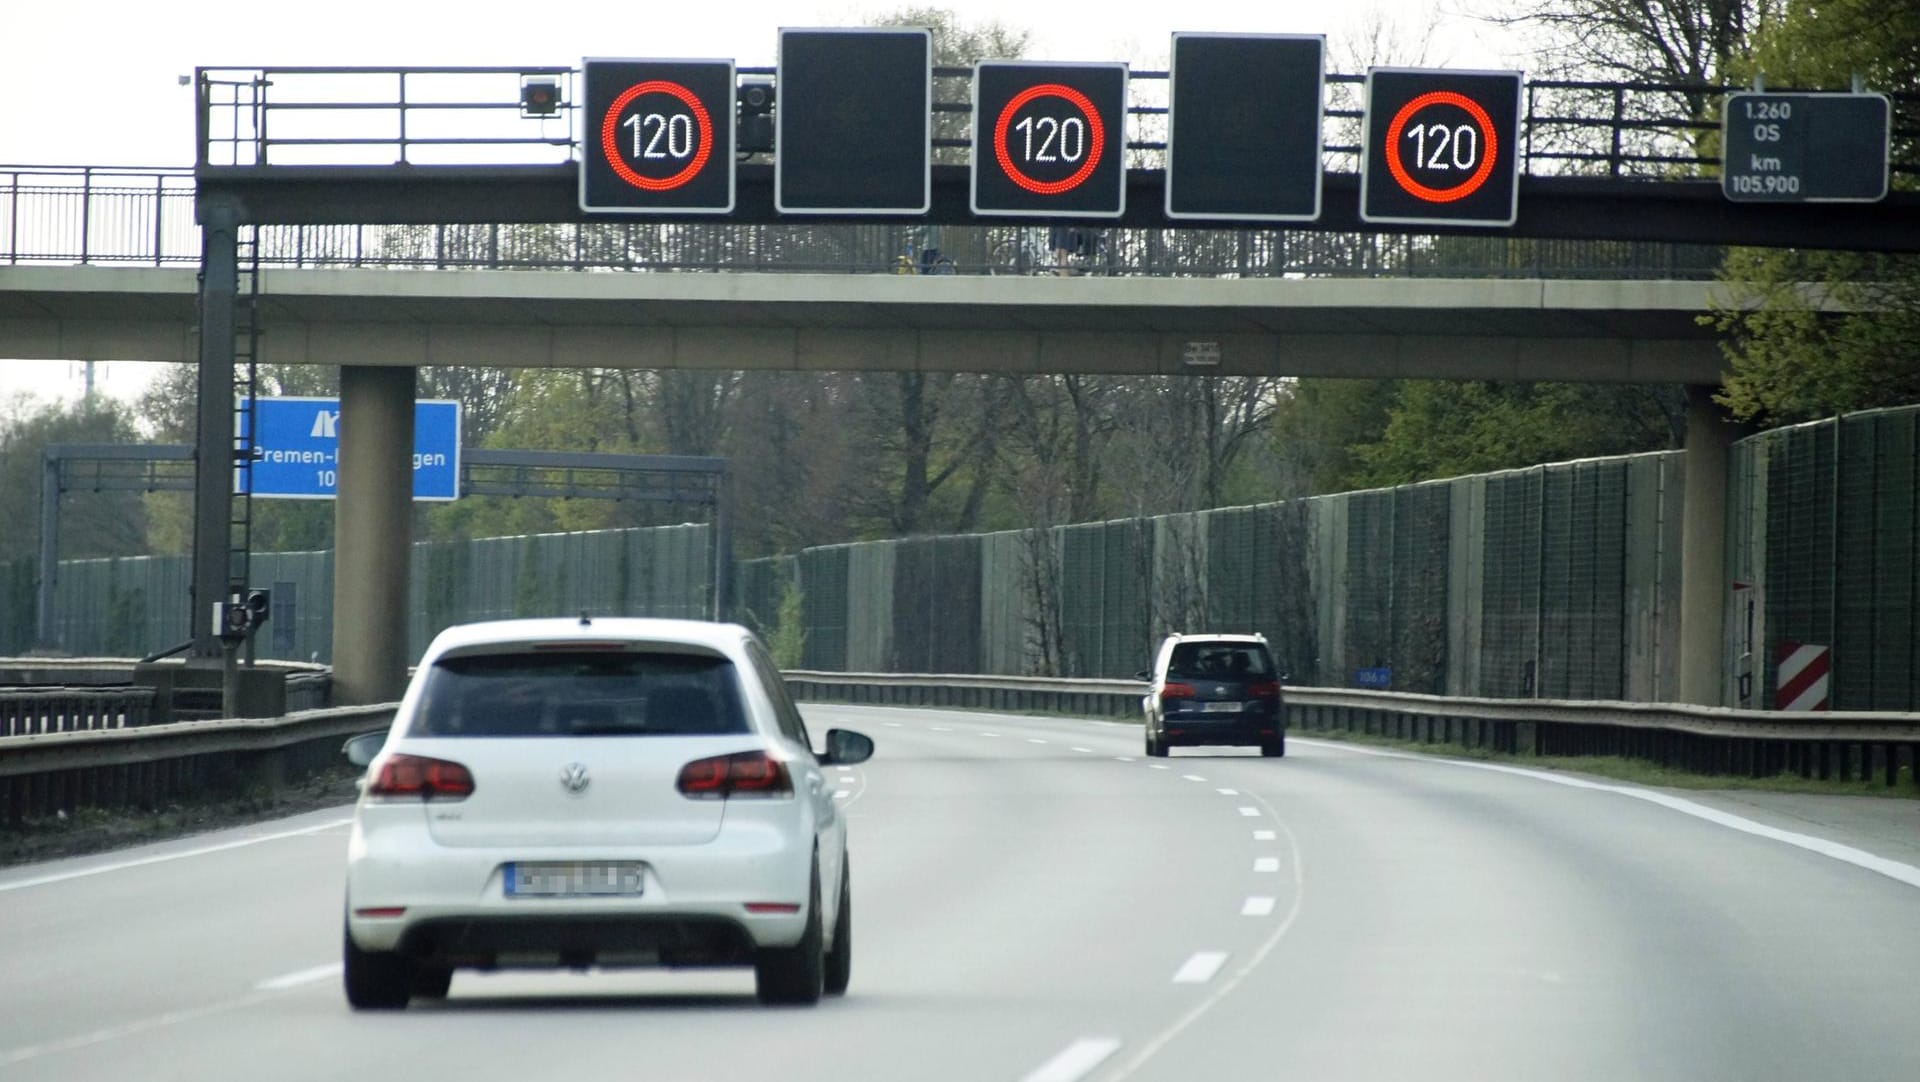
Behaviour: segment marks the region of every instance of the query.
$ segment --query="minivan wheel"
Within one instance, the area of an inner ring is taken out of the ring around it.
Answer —
[[[1164,738],[1157,738],[1150,728],[1145,734],[1145,754],[1149,757],[1168,757],[1168,748]]]
[[[414,968],[408,960],[396,952],[362,950],[354,942],[349,932],[344,932],[343,965],[343,979],[347,1000],[353,1009],[399,1009],[405,1007],[414,991]]]
[[[1261,744],[1261,753],[1263,757],[1283,757],[1285,753],[1285,738],[1283,736],[1276,740]]]
[[[790,948],[761,948],[756,955],[756,992],[761,1003],[772,1005],[815,1005],[823,994],[825,972],[818,863],[816,859],[811,877],[807,919],[800,941]]]

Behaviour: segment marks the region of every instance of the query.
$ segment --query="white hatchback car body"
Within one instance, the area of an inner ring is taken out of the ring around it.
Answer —
[[[762,1000],[808,1003],[845,989],[851,960],[845,821],[821,766],[865,760],[873,745],[859,734],[834,730],[818,756],[768,653],[745,627],[693,621],[584,617],[493,622],[448,628],[429,645],[370,770],[355,812],[349,848],[345,953],[347,997],[355,1007],[399,1007],[412,996],[443,997],[455,968],[755,965]]]

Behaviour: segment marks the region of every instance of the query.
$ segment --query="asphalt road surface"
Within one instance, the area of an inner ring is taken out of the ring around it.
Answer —
[[[866,730],[880,746],[873,761],[839,773],[851,822],[856,941],[852,991],[811,1010],[758,1007],[748,971],[456,975],[449,1000],[395,1014],[351,1014],[343,1001],[338,966],[346,809],[111,854],[0,871],[0,1079],[47,1080],[697,1080],[1191,1080],[1920,1079],[1920,869],[1892,855],[1662,794],[1294,739],[1286,759],[1180,749],[1170,760],[1141,759],[1136,726],[952,712],[811,706],[810,720]]]

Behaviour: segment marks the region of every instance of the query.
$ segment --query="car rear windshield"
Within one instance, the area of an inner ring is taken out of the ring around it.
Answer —
[[[430,670],[409,735],[441,737],[633,736],[723,735],[749,732],[733,664],[719,657],[667,653],[556,651],[551,652],[456,656],[442,659]]]
[[[1274,669],[1267,647],[1255,642],[1216,642],[1194,641],[1175,644],[1169,663],[1168,677],[1222,679],[1271,677]]]

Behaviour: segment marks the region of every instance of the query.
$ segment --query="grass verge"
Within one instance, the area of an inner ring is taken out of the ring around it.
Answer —
[[[1760,777],[1697,774],[1642,760],[1611,756],[1552,756],[1514,755],[1481,748],[1468,748],[1450,744],[1431,744],[1341,730],[1310,730],[1290,729],[1292,736],[1381,747],[1438,757],[1490,762],[1592,775],[1643,786],[1704,791],[1740,790],[1920,800],[1920,786],[1916,786],[1909,770],[1902,768],[1897,784],[1889,788],[1879,776],[1873,782],[1808,779],[1789,773]]]

